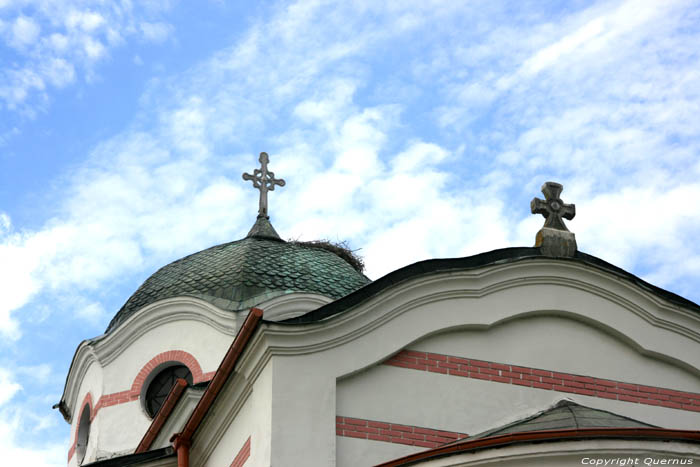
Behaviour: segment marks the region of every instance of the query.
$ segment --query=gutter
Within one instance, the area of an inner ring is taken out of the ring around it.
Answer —
[[[580,428],[576,429],[567,429],[520,432],[475,439],[467,439],[407,456],[380,464],[374,467],[396,467],[412,465],[424,461],[451,455],[502,447],[517,444],[593,439],[614,439],[672,441],[680,441],[700,444],[700,431],[690,430],[655,428]]]
[[[189,467],[189,452],[193,436],[222,389],[224,384],[232,373],[235,366],[262,319],[263,311],[257,308],[252,308],[227,352],[204,393],[189,418],[181,432],[173,435],[170,440],[177,453],[178,467]]]

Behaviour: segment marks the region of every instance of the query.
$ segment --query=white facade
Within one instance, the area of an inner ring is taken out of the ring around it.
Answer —
[[[465,437],[526,417],[565,399],[664,428],[696,431],[700,426],[700,312],[605,268],[579,261],[538,257],[446,271],[432,270],[408,275],[349,306],[337,303],[338,312],[312,323],[275,323],[330,303],[330,299],[311,294],[289,294],[260,305],[265,314],[192,439],[188,464],[194,466],[229,467],[248,442],[249,452],[241,466],[371,466],[428,449],[430,433],[449,432]],[[182,297],[149,304],[108,335],[82,343],[75,354],[63,400],[71,415],[73,442],[86,394],[91,394],[93,417],[84,464],[133,452],[153,422],[144,411],[141,392],[152,372],[166,362],[148,362],[167,351],[168,360],[187,364],[197,382],[212,379],[244,318],[197,299]],[[638,451],[640,456],[679,456],[700,462],[699,444],[658,442],[569,441],[562,443],[513,446],[499,452],[502,465],[574,465],[586,456],[616,456]],[[187,390],[149,449],[168,447],[171,435],[182,430],[202,391]],[[443,457],[420,465],[484,465],[493,461],[493,451]],[[413,438],[387,435],[385,425],[410,428]],[[178,465],[175,455],[138,465]],[[346,417],[369,433],[344,429]],[[67,464],[80,465],[74,453]],[[113,402],[115,393],[129,400]],[[403,444],[413,439],[424,445]]]

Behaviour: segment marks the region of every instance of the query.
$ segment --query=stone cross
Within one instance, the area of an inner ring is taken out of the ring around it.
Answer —
[[[571,220],[575,217],[575,204],[566,204],[559,198],[563,188],[561,184],[553,182],[546,182],[540,189],[545,196],[545,201],[535,197],[531,202],[531,212],[534,214],[542,214],[546,219],[543,227],[564,231],[569,231],[561,218]]]
[[[255,169],[253,175],[244,172],[242,176],[244,180],[252,180],[254,188],[260,189],[259,206],[259,210],[258,217],[268,217],[268,212],[267,191],[274,191],[275,185],[284,186],[286,182],[282,179],[275,179],[273,171],[268,171],[267,166],[269,162],[269,155],[265,152],[261,152],[259,159],[261,165],[261,169]]]

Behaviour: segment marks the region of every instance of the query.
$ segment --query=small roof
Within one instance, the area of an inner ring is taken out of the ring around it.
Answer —
[[[583,406],[568,400],[562,400],[552,407],[514,422],[459,440],[383,463],[376,467],[396,467],[420,464],[424,461],[446,456],[497,448],[518,444],[599,439],[630,440],[673,441],[700,443],[700,431],[669,429],[658,427],[604,410]]]
[[[117,456],[93,462],[88,464],[83,464],[84,467],[116,467],[135,466],[149,464],[150,462],[171,457],[176,458],[176,451],[170,446],[146,452]]]
[[[465,441],[507,434],[537,431],[565,429],[594,428],[658,428],[652,425],[607,411],[583,406],[569,400],[562,400],[552,407],[530,416],[500,427],[483,432],[464,439]]]

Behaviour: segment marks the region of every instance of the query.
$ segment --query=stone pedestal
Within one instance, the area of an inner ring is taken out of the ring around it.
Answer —
[[[539,247],[543,255],[553,257],[573,257],[577,250],[577,246],[574,233],[566,231],[544,227],[537,233],[535,247]]]

